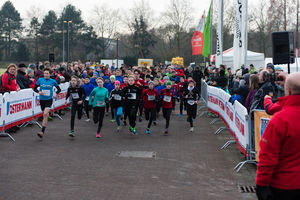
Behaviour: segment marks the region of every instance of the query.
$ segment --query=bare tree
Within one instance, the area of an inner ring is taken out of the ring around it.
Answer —
[[[182,49],[181,42],[183,38],[182,39],[182,34],[184,31],[188,31],[193,21],[193,9],[192,5],[191,0],[170,0],[165,12],[163,14],[163,21],[164,23],[169,25],[170,26],[175,38],[176,38],[177,50],[177,55],[182,55]]]
[[[100,46],[102,50],[102,57],[105,58],[106,56],[106,50],[110,47],[111,43],[111,41],[117,39],[115,38],[119,22],[119,14],[118,10],[112,9],[103,4],[104,5],[99,6],[95,6],[94,10],[93,11],[93,19],[91,24],[94,26],[96,32],[99,37],[100,41]]]

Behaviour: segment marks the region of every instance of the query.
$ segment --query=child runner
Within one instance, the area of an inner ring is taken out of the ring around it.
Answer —
[[[184,96],[186,100],[187,104],[186,103],[187,109],[187,114],[188,116],[187,121],[190,122],[190,132],[193,132],[194,130],[193,124],[193,120],[196,119],[197,109],[197,105],[200,98],[199,90],[195,87],[195,83],[194,80],[190,80],[188,86],[187,90],[184,92]]]
[[[183,95],[188,84],[185,80],[185,77],[184,76],[180,76],[180,82],[178,84],[178,94],[180,101],[180,112],[179,117],[182,117],[183,115],[183,108],[187,109],[186,108],[186,104],[185,99]]]
[[[115,89],[113,89],[110,95],[110,99],[111,106],[113,110],[115,118],[115,120],[117,123],[118,127],[117,128],[118,133],[120,129],[120,117],[122,116],[123,110],[123,101],[121,92],[122,92],[120,88],[120,81],[115,81]]]
[[[150,134],[150,129],[152,122],[152,121],[156,120],[156,102],[158,98],[158,91],[154,89],[154,82],[149,80],[148,85],[149,88],[144,90],[143,93],[144,108],[145,116],[146,120],[149,120],[146,132],[148,134]]]
[[[91,110],[91,106],[89,104],[89,96],[93,89],[94,89],[94,85],[90,83],[90,81],[89,77],[86,77],[84,80],[84,84],[82,86],[85,92],[86,96],[85,100],[84,101],[84,106],[87,117],[87,120],[85,121],[89,122],[90,121],[89,112]]]
[[[136,135],[136,127],[135,129],[136,123],[136,117],[140,100],[141,96],[141,92],[140,88],[134,85],[134,77],[129,77],[129,85],[125,87],[122,91],[122,96],[125,97],[125,113],[126,111],[128,118],[129,116],[129,122],[130,126],[129,130],[134,134],[132,135]]]
[[[109,97],[109,93],[107,89],[103,87],[104,82],[102,78],[98,78],[97,81],[98,87],[94,89],[91,93],[89,97],[89,104],[93,106],[94,111],[93,116],[94,123],[97,124],[99,121],[96,137],[97,138],[103,137],[100,134],[101,129],[105,112],[105,107]]]
[[[154,90],[155,88],[158,92],[159,95],[162,89],[161,84],[160,86],[160,82],[158,78],[154,78]],[[159,118],[159,114],[161,106],[161,101],[158,101],[156,104],[156,117]],[[155,121],[154,119],[153,124],[156,125],[156,120]]]
[[[162,99],[163,116],[166,120],[166,124],[164,134],[167,135],[168,135],[168,130],[170,118],[172,111],[172,99],[174,92],[171,88],[172,88],[172,83],[171,81],[167,81],[165,85],[167,87],[161,91],[159,95]]]
[[[127,86],[128,86],[128,76],[124,76],[123,79],[123,83],[120,87],[120,89],[122,89]],[[127,125],[126,121],[127,117],[127,112],[126,114],[125,109],[123,109],[124,118],[123,119],[123,125],[126,126]],[[123,105],[124,107],[126,106],[124,105]]]
[[[76,111],[77,113],[78,119],[80,120],[82,116],[82,110],[83,100],[85,99],[86,95],[84,89],[80,86],[78,84],[78,79],[77,77],[73,75],[71,78],[71,84],[67,92],[65,104],[67,104],[67,100],[70,96],[71,98],[71,130],[69,134],[70,137],[75,137],[74,130],[75,121]]]
[[[141,77],[140,79],[141,72],[137,69],[135,70],[134,71],[135,81],[135,85],[140,88],[141,92],[142,92],[146,84],[144,80]],[[139,103],[139,122],[143,121],[142,120],[143,108],[143,103],[142,98]]]
[[[60,92],[61,90],[58,84],[55,80],[50,78],[51,70],[47,68],[45,69],[44,70],[44,76],[43,78],[39,78],[35,85],[34,90],[35,92],[39,93],[40,105],[43,112],[43,117],[42,128],[40,132],[36,134],[41,138],[44,136],[45,131],[48,120],[48,117],[51,110],[51,108],[53,101]],[[53,87],[56,87],[57,89],[56,93],[53,92]],[[39,91],[38,89],[39,86]]]

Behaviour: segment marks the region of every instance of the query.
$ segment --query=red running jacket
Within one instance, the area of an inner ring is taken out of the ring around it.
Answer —
[[[148,109],[155,108],[156,108],[156,101],[158,98],[158,91],[155,89],[151,90],[149,89],[145,89],[143,92],[143,96],[144,108]]]
[[[173,107],[172,102],[173,94],[174,92],[171,88],[169,92],[166,91],[166,89],[164,89],[160,92],[159,97],[163,98],[161,99],[162,103],[162,107],[165,108],[171,108]]]
[[[260,186],[271,186],[278,189],[289,190],[293,190],[300,189],[300,121],[299,123],[300,115],[300,95],[292,95],[278,98],[279,102],[282,107],[282,110],[274,115],[270,121],[261,139],[260,144],[261,149],[259,153],[259,160],[256,179],[256,184]]]
[[[2,77],[2,86],[1,90],[4,92],[17,91],[18,87],[16,79],[16,76],[12,74],[9,74],[9,75],[13,80],[10,81],[10,83],[9,83],[9,79],[8,74],[9,73],[5,72]]]

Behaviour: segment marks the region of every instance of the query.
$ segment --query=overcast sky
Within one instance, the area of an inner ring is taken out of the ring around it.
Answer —
[[[33,13],[37,12],[38,7],[41,13],[46,13],[50,10],[54,10],[55,12],[60,14],[63,8],[69,3],[80,9],[82,12],[82,17],[87,23],[91,17],[92,12],[95,5],[107,4],[107,6],[112,8],[127,9],[134,7],[134,2],[137,2],[141,0],[48,0],[11,0],[11,1],[19,12],[26,23],[29,21],[30,15],[28,15],[28,12]],[[194,8],[195,8],[195,22],[199,20],[204,10],[208,11],[210,0],[191,0]],[[155,12],[157,14],[164,10],[169,1],[170,0],[148,0],[151,7]],[[248,0],[250,4],[255,4],[259,2],[259,0]],[[0,7],[4,3],[0,3]],[[0,2],[6,2],[1,0]],[[214,0],[215,3],[218,0]]]

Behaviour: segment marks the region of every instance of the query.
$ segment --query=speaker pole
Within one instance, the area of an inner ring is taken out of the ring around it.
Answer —
[[[288,74],[290,74],[290,63],[288,63]]]

